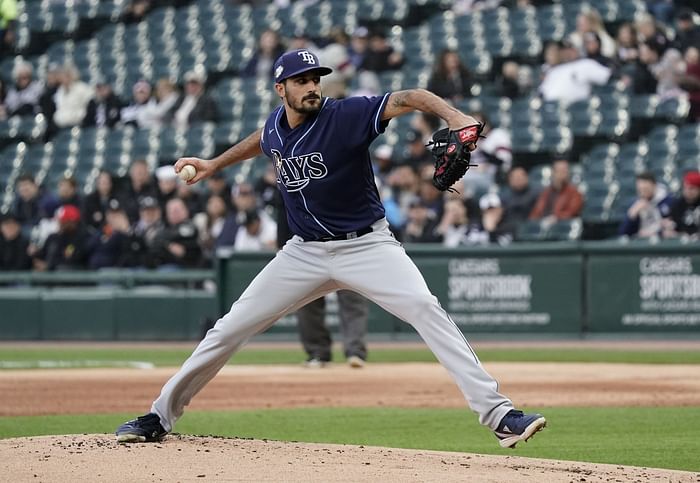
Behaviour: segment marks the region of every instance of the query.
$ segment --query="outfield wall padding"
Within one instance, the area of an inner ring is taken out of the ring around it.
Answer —
[[[409,245],[405,249],[424,275],[429,286],[456,324],[466,333],[551,334],[571,335],[591,333],[700,334],[700,244],[583,242],[565,243],[516,244],[506,247],[468,247],[449,249],[434,245]],[[218,260],[216,272],[188,271],[161,274],[144,272],[72,273],[0,273],[0,340],[192,340],[200,337],[207,324],[226,312],[260,270],[274,255],[273,251],[252,253],[234,253]],[[393,335],[414,333],[414,329],[371,303],[368,326],[370,332]],[[268,333],[296,337],[296,318],[292,313],[273,324]],[[337,299],[333,294],[327,297],[326,321],[333,332],[338,332],[339,322]],[[218,294],[194,287],[195,283],[216,278]]]

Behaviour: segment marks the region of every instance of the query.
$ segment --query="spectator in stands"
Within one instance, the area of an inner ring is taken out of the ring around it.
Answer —
[[[168,202],[177,196],[178,178],[174,170],[172,165],[166,165],[160,167],[155,170],[155,176],[157,181],[158,193],[158,199],[162,209],[164,210]]]
[[[618,63],[622,65],[628,64],[636,62],[639,57],[639,51],[637,39],[637,34],[633,24],[626,22],[618,27],[617,38],[617,49],[616,58]]]
[[[356,71],[360,70],[363,66],[369,47],[369,33],[367,28],[362,26],[355,29],[350,40],[350,45],[348,49],[350,63],[352,64]]]
[[[433,184],[434,164],[424,164],[419,169],[419,173],[421,180],[418,191],[418,195],[422,203],[429,211],[431,216],[438,220],[442,217],[444,206],[443,192],[437,189]]]
[[[166,78],[162,78],[156,82],[155,97],[142,109],[137,113],[137,122],[139,127],[147,129],[159,128],[172,121],[172,112],[179,99],[180,95],[175,84]]]
[[[218,118],[218,113],[215,101],[205,92],[206,75],[203,70],[193,70],[187,72],[184,77],[185,83],[185,92],[174,106],[173,121],[176,128],[184,129],[196,122],[215,122]]]
[[[5,270],[26,270],[31,269],[32,263],[28,253],[29,240],[22,234],[22,228],[15,215],[9,214],[0,215],[0,271]]]
[[[178,180],[176,191],[176,197],[181,198],[188,208],[188,212],[193,215],[204,211],[204,204],[199,190],[192,186]]]
[[[439,55],[434,64],[432,73],[428,83],[428,89],[440,97],[454,101],[458,101],[471,95],[470,91],[472,84],[471,74],[460,58],[457,51],[449,49],[445,49]]]
[[[479,149],[472,153],[472,162],[477,165],[471,169],[464,178],[465,190],[465,195],[478,198],[486,192],[496,183],[500,184],[504,181],[505,175],[510,169],[512,162],[512,145],[510,131],[504,128],[493,127],[488,117],[484,113],[478,112],[472,115],[485,126],[481,134],[486,138],[479,140]]]
[[[274,215],[274,211],[278,208],[276,194],[278,190],[277,185],[277,177],[275,169],[270,162],[261,177],[257,181],[254,186],[254,190],[259,201],[261,207],[265,210]]]
[[[600,40],[601,48],[601,52],[604,57],[610,58],[614,57],[616,49],[614,41],[607,32],[600,15],[595,9],[587,9],[578,14],[576,21],[576,30],[568,36],[568,41],[582,54],[585,52],[584,43],[586,33],[591,32],[595,33]]]
[[[62,70],[60,80],[60,84],[54,97],[56,108],[53,120],[57,127],[62,128],[75,126],[80,124],[86,115],[87,106],[94,94],[93,89],[87,84],[80,80],[79,72],[75,66],[71,65],[66,65]]]
[[[71,176],[65,176],[58,181],[57,189],[58,203],[60,206],[69,205],[73,205],[77,207],[82,207],[82,200],[78,193],[77,180]]]
[[[15,39],[16,19],[18,15],[17,2],[16,0],[2,0],[0,3],[0,59],[5,54],[13,50],[15,43]]]
[[[8,90],[5,103],[8,116],[21,115],[32,115],[40,111],[39,103],[43,91],[43,85],[38,81],[33,79],[33,68],[31,64],[27,62],[22,62],[15,67],[13,74],[15,84]]]
[[[357,76],[357,88],[351,91],[349,97],[358,96],[373,97],[371,96],[381,95],[381,87],[379,79],[376,73],[369,71],[360,71]]]
[[[503,193],[500,202],[503,208],[502,216],[498,221],[497,230],[499,234],[513,238],[519,225],[527,220],[535,205],[539,196],[539,192],[530,185],[527,171],[521,166],[515,166],[508,172],[508,189]]]
[[[355,70],[351,63],[347,45],[350,41],[344,31],[338,27],[334,27],[329,35],[330,43],[321,49],[318,54],[321,64],[332,68],[333,72],[328,75],[322,77],[321,82],[324,95],[333,98],[339,99],[344,98],[347,94],[347,83],[355,72]]]
[[[251,209],[257,208],[257,200],[253,186],[247,182],[243,182],[233,186],[231,189],[231,197],[234,209],[238,216]]]
[[[700,172],[696,171],[692,171],[685,174],[683,181],[681,197],[675,200],[671,203],[669,216],[664,222],[664,237],[690,236],[697,240],[700,233]]]
[[[638,238],[647,238],[660,236],[662,231],[662,218],[669,216],[672,198],[669,196],[665,187],[657,184],[655,176],[650,172],[642,172],[636,176],[636,186],[637,198],[628,209],[624,220],[619,230],[620,235]]]
[[[611,75],[610,69],[591,59],[580,58],[577,50],[570,44],[563,42],[559,45],[558,55],[554,50],[551,54],[554,60],[559,62],[547,70],[539,88],[542,97],[547,101],[560,101],[567,104],[588,98],[593,85],[602,85],[608,82]]]
[[[141,237],[145,244],[147,251],[151,252],[153,248],[156,236],[165,228],[165,224],[162,219],[161,210],[160,206],[156,198],[152,196],[145,196],[140,199],[139,204],[139,216],[134,228],[135,234]]]
[[[225,246],[232,247],[234,245],[238,228],[235,215],[230,213],[226,204],[225,198],[219,195],[213,195],[208,198],[205,213],[201,213],[195,216],[193,220],[197,226],[200,236],[199,243],[202,248],[205,258],[211,260],[215,254],[217,248]]]
[[[56,212],[56,216],[59,226],[58,232],[49,236],[43,246],[34,257],[34,269],[41,271],[47,270],[51,271],[65,269],[73,270],[86,268],[89,255],[89,234],[81,223],[81,216],[79,208],[74,205],[63,205]]]
[[[210,177],[206,179],[207,197],[216,196],[222,197],[225,201],[227,207],[227,211],[235,211],[231,195],[232,191],[232,187],[227,182],[222,171],[220,171],[215,173]]]
[[[657,82],[656,87],[656,93],[663,98],[678,97],[682,92],[679,83],[680,78],[684,75],[685,67],[680,52],[673,48],[667,48],[655,41],[651,40],[647,40],[640,46],[640,59]]]
[[[515,61],[507,61],[502,64],[501,73],[496,80],[496,90],[500,96],[512,99],[516,98],[520,95],[519,66]]]
[[[646,43],[641,43],[639,47],[639,60],[621,72],[621,78],[625,85],[630,86],[635,94],[652,94],[656,93],[658,81],[652,72],[650,62],[656,58]]]
[[[485,243],[488,242],[503,245],[510,243],[513,239],[512,235],[501,232],[499,224],[503,218],[504,210],[500,197],[494,192],[486,194],[479,199],[479,206],[481,213],[481,225],[478,227],[481,229],[479,242]]]
[[[43,209],[47,201],[47,197],[41,193],[40,189],[32,175],[26,173],[19,176],[16,182],[16,196],[11,211],[13,215],[22,226],[23,231],[26,235],[39,221],[43,216],[52,216],[54,213],[45,213]]]
[[[613,62],[612,58],[603,55],[601,49],[601,40],[597,33],[593,32],[586,32],[583,37],[585,56],[587,58],[593,60],[606,67],[613,67]]]
[[[481,228],[480,224],[468,219],[467,213],[467,209],[463,201],[459,199],[450,199],[445,202],[444,211],[442,218],[436,230],[442,237],[442,244],[448,247],[456,247],[460,245],[468,245],[488,243],[489,239],[488,234]]]
[[[368,50],[365,55],[361,68],[375,72],[381,72],[400,69],[403,63],[403,58],[400,52],[395,51],[388,41],[385,35],[379,32],[375,32],[370,37]]]
[[[116,192],[112,175],[109,171],[101,170],[96,179],[93,191],[85,197],[83,215],[86,223],[98,230],[104,225],[106,211],[110,201],[118,198]]]
[[[258,48],[241,72],[241,76],[246,77],[255,77],[266,80],[273,77],[272,69],[275,61],[285,50],[278,33],[272,29],[266,29],[261,34],[258,43]]]
[[[91,270],[110,267],[134,267],[142,265],[145,252],[145,246],[143,240],[132,231],[126,212],[116,199],[111,199],[106,211],[106,222],[102,228],[92,236],[88,246],[89,257],[88,266]]]
[[[373,167],[375,176],[384,186],[388,183],[387,179],[394,166],[393,161],[393,148],[387,144],[381,144],[374,149],[373,153]]]
[[[173,198],[166,204],[166,226],[156,234],[151,247],[151,252],[148,256],[149,262],[158,267],[173,268],[195,268],[201,266],[202,260],[202,253],[198,243],[198,235],[197,228],[191,220],[185,203],[180,198]]]
[[[132,86],[132,98],[128,105],[121,109],[121,123],[125,125],[131,125],[137,127],[141,127],[138,123],[139,117],[149,104],[155,105],[156,101],[151,99],[151,95],[152,89],[150,84],[144,80],[139,80]]]
[[[411,129],[406,135],[405,142],[405,147],[402,153],[398,153],[397,164],[404,165],[408,165],[415,168],[423,164],[432,162],[432,156],[426,147],[426,143],[421,132],[415,129]]]
[[[47,69],[43,93],[40,98],[39,102],[41,111],[44,115],[48,124],[47,129],[47,136],[50,137],[55,130],[54,116],[56,109],[55,96],[61,84],[62,72],[62,68],[59,64],[51,63]]]
[[[673,43],[674,47],[681,52],[685,52],[690,47],[694,47],[698,48],[700,45],[700,26],[696,25],[693,18],[693,12],[690,8],[685,8],[680,10],[676,18],[676,36]]]
[[[692,122],[696,122],[700,120],[700,47],[692,46],[687,48],[684,57],[686,69],[685,73],[679,81],[679,85],[688,93],[688,97],[690,104],[690,109],[688,119]]]
[[[637,33],[638,42],[654,41],[665,48],[668,46],[668,40],[664,33],[658,26],[656,21],[652,15],[648,14],[644,14],[636,17],[635,22],[635,26]]]
[[[148,196],[158,199],[158,193],[157,188],[152,180],[147,161],[142,159],[138,159],[133,161],[130,167],[127,182],[127,186],[119,192],[118,198],[126,203],[125,208],[132,222],[139,218],[139,209],[138,205],[140,198]]]
[[[409,202],[407,221],[404,227],[401,238],[404,243],[439,243],[443,240],[437,228],[440,218],[435,217],[428,208],[424,205],[420,199],[416,197]]]
[[[577,189],[570,181],[569,161],[565,159],[558,159],[553,162],[552,167],[552,176],[551,185],[543,190],[540,194],[529,216],[530,220],[542,220],[543,224],[548,225],[561,220],[566,220],[574,218],[580,215],[583,204],[583,198]]]
[[[244,212],[235,238],[234,249],[237,251],[250,251],[271,250],[276,248],[277,236],[277,226],[273,219],[257,209],[251,209]]]
[[[86,111],[86,114],[82,121],[82,127],[114,127],[121,119],[121,112],[125,105],[121,100],[113,91],[111,84],[105,78],[98,78],[95,84],[95,97],[89,101]]]

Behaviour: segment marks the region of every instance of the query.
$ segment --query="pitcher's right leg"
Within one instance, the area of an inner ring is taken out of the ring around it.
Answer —
[[[335,289],[335,285],[329,279],[325,253],[303,244],[290,242],[255,278],[241,296],[207,334],[181,368],[164,386],[159,397],[153,404],[151,411],[159,415],[164,429],[169,432],[193,396],[199,392],[218,372],[227,362],[235,351],[241,347],[250,337],[264,330],[285,314],[318,297]]]

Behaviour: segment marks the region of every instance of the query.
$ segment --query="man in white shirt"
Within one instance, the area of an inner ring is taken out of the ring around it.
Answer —
[[[545,101],[559,101],[568,104],[590,97],[592,85],[603,85],[607,83],[611,75],[612,71],[594,60],[586,58],[579,58],[579,53],[569,42],[560,42],[559,47],[559,63],[548,69],[538,89]]]
[[[54,97],[56,108],[54,115],[54,121],[57,126],[61,128],[79,125],[85,117],[88,105],[94,94],[93,88],[80,80],[79,73],[75,66],[70,65],[65,67],[61,74],[60,85]]]
[[[251,209],[244,213],[242,222],[238,229],[235,239],[234,246],[235,251],[257,251],[276,248],[277,232],[277,225],[265,212],[259,212],[255,209]]]

